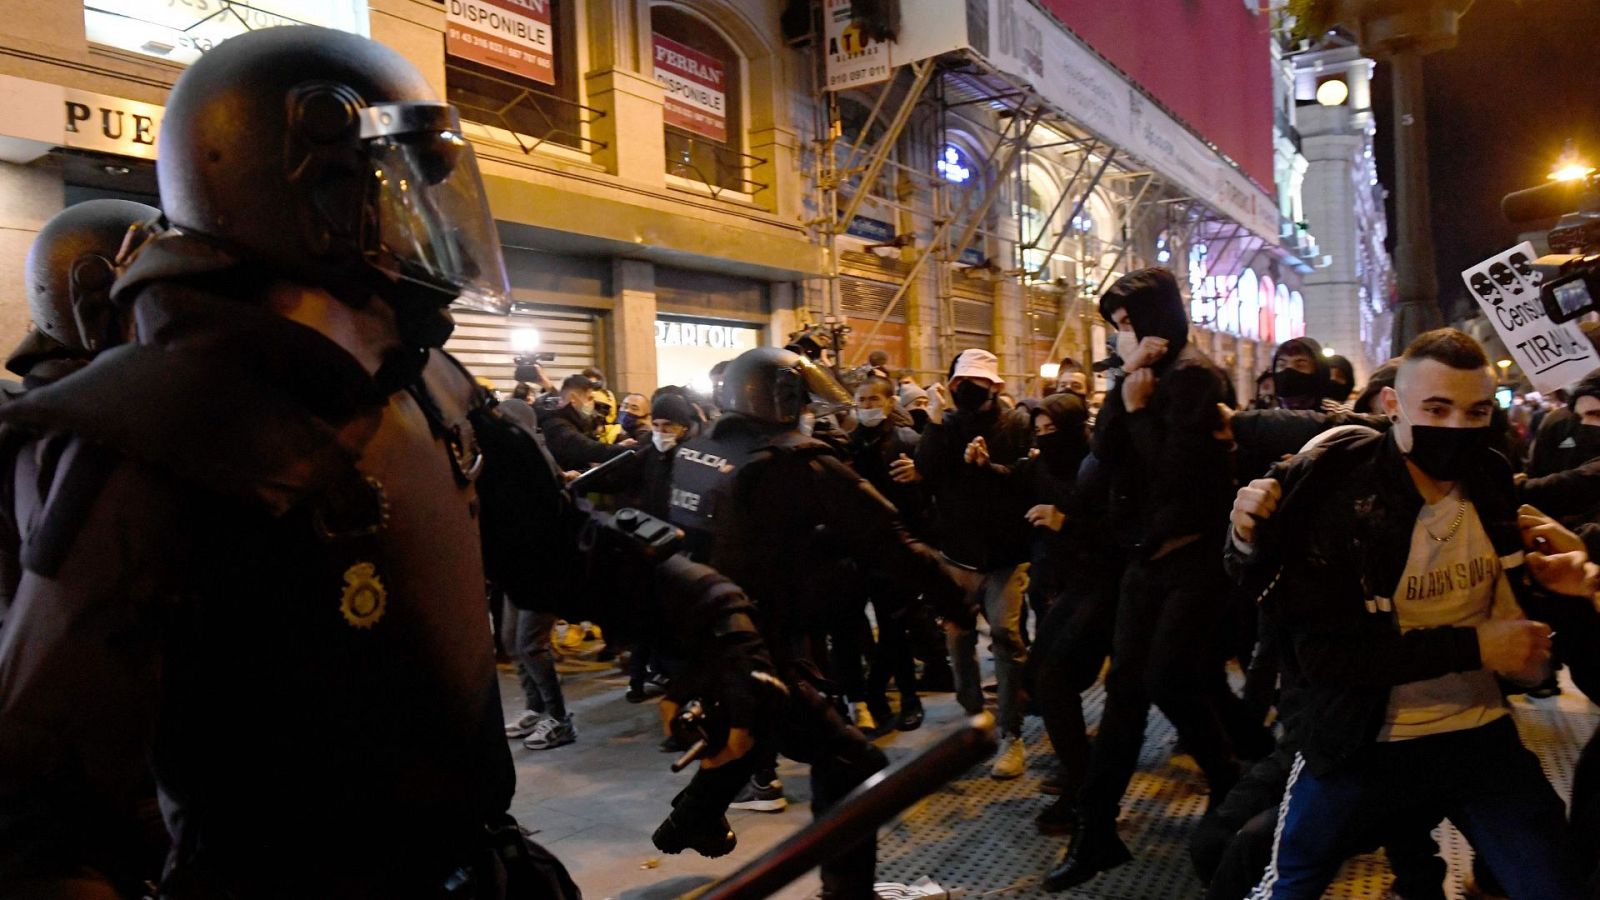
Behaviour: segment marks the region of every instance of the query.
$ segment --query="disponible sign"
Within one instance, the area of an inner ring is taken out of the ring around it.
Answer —
[[[884,81],[889,78],[891,65],[889,43],[867,37],[853,21],[853,0],[826,0],[824,13],[827,61],[826,76],[828,90],[840,90]]]
[[[555,84],[553,34],[550,0],[446,0],[446,48],[449,55],[475,62],[546,84]]]
[[[720,142],[727,141],[726,68],[723,61],[658,34],[653,34],[655,79],[666,89],[664,117],[665,123]]]
[[[1541,277],[1531,264],[1537,255],[1530,242],[1524,242],[1461,272],[1468,289],[1523,372],[1540,392],[1549,392],[1566,387],[1600,366],[1600,357],[1575,323],[1554,323],[1546,314],[1539,296]]]

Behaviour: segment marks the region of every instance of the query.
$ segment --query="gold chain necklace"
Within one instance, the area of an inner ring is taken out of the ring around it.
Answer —
[[[1463,522],[1467,506],[1467,500],[1463,498],[1459,501],[1457,514],[1448,529],[1444,537],[1437,537],[1423,522],[1423,528],[1428,537],[1437,543],[1446,543],[1453,539]]]

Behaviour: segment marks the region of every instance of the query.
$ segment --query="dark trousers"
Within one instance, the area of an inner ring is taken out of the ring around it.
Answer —
[[[896,593],[890,585],[874,584],[872,601],[877,627],[877,637],[866,687],[866,702],[877,708],[887,708],[886,691],[892,678],[900,695],[902,709],[915,708],[920,704],[916,690],[915,666],[907,624],[909,612],[916,604],[916,599]]]
[[[1228,585],[1214,546],[1200,539],[1157,560],[1131,562],[1122,578],[1114,631],[1111,667],[1107,677],[1105,707],[1091,754],[1088,778],[1079,796],[1079,807],[1090,826],[1113,827],[1123,795],[1136,768],[1151,703],[1160,707],[1214,788],[1228,789],[1238,777],[1237,765],[1208,688],[1210,668],[1217,666],[1216,633],[1226,608]]]
[[[557,619],[556,615],[516,609],[508,604],[506,611],[506,621],[513,624],[509,631],[513,637],[511,653],[516,665],[519,681],[525,697],[526,709],[543,713],[558,719],[564,719],[567,713],[551,644],[552,631]]]
[[[839,713],[837,705],[808,682],[792,682],[788,707],[776,717],[770,732],[757,738],[757,748],[738,760],[715,769],[700,769],[674,802],[675,814],[698,820],[721,817],[742,786],[771,758],[770,748],[811,767],[812,807],[814,818],[819,818],[854,788],[887,765],[887,758]],[[842,848],[820,867],[824,896],[846,900],[873,900],[877,843],[875,837],[853,848]]]
[[[837,682],[850,702],[865,702],[869,699],[866,662],[874,653],[872,632],[865,610],[865,597],[853,594],[836,608],[828,625],[830,677]]]
[[[1086,778],[1090,759],[1090,747],[1080,694],[1094,684],[1111,649],[1116,616],[1118,587],[1115,571],[1091,573],[1081,583],[1064,593],[1043,616],[1029,662],[1034,668],[1033,695],[1063,772],[1063,796],[1075,797]]]
[[[1281,747],[1252,767],[1215,810],[1202,820],[1190,841],[1191,858],[1202,881],[1208,883],[1207,900],[1237,900],[1248,895],[1271,861],[1279,808],[1294,761],[1294,752]],[[1430,833],[1441,817],[1438,813],[1419,809],[1413,817],[1381,827],[1372,837],[1372,844],[1359,852],[1371,851],[1382,841],[1394,878],[1392,891],[1407,900],[1444,900],[1443,880],[1448,870]]]
[[[1578,875],[1588,882],[1589,896],[1600,897],[1600,733],[1596,733],[1582,750],[1573,779],[1571,815],[1570,823],[1572,859]]]
[[[1273,856],[1250,900],[1319,899],[1345,859],[1363,848],[1369,837],[1390,823],[1407,820],[1422,811],[1447,817],[1461,830],[1514,900],[1576,900],[1582,893],[1563,866],[1564,804],[1544,776],[1537,758],[1522,746],[1509,715],[1485,726],[1398,742],[1374,743],[1331,772],[1315,776],[1305,771],[1303,756],[1296,759],[1281,806],[1280,830]]]

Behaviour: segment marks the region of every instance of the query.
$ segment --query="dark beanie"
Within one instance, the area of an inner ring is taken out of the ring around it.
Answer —
[[[651,419],[665,419],[686,426],[693,426],[698,420],[691,403],[682,394],[663,392],[651,399]]]
[[[1591,372],[1579,381],[1571,388],[1569,406],[1575,407],[1577,400],[1582,397],[1589,396],[1600,400],[1600,369]]]

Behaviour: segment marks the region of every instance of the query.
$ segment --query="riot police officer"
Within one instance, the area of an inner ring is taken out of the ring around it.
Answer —
[[[117,261],[141,241],[160,216],[159,210],[144,204],[118,199],[95,199],[69,206],[46,223],[31,246],[25,264],[26,294],[33,324],[28,333],[6,360],[6,368],[23,379],[22,386],[29,389],[53,382],[85,365],[96,353],[126,341],[131,324],[124,313],[111,302],[110,291],[118,272]]]
[[[446,307],[453,299],[503,311],[509,291],[475,161],[455,114],[401,55],[364,38],[316,27],[257,30],[220,44],[180,76],[166,107],[157,177],[171,229],[149,240],[114,285],[112,299],[132,311],[138,340],[101,354],[87,368],[0,408],[4,515],[24,571],[0,644],[0,896],[104,897],[132,892],[118,859],[136,838],[142,786],[153,771],[172,844],[159,894],[165,898],[573,897],[577,891],[556,860],[525,840],[506,813],[514,787],[483,596],[486,569],[524,604],[585,577],[578,541],[595,523],[565,495],[542,447],[499,410],[440,347],[452,326]],[[710,570],[674,567],[705,654],[759,671],[766,666],[740,593]]]
[[[757,622],[790,693],[787,704],[756,737],[757,749],[734,762],[701,771],[676,801],[674,811],[654,835],[657,846],[669,853],[691,848],[709,856],[729,852],[736,841],[722,814],[752,773],[765,743],[811,766],[814,814],[819,815],[886,763],[885,756],[848,722],[809,653],[806,641],[829,602],[816,588],[815,572],[829,560],[822,548],[845,548],[871,562],[909,591],[926,594],[936,610],[968,623],[976,616],[960,574],[907,534],[894,507],[819,441],[798,430],[802,412],[825,416],[849,407],[852,398],[835,379],[806,357],[786,349],[760,348],[744,352],[727,367],[718,401],[724,413],[709,432],[678,448],[672,475],[671,520],[686,531],[695,554],[743,586],[757,607]],[[870,842],[822,866],[823,893],[835,897],[873,897],[875,844]]]

